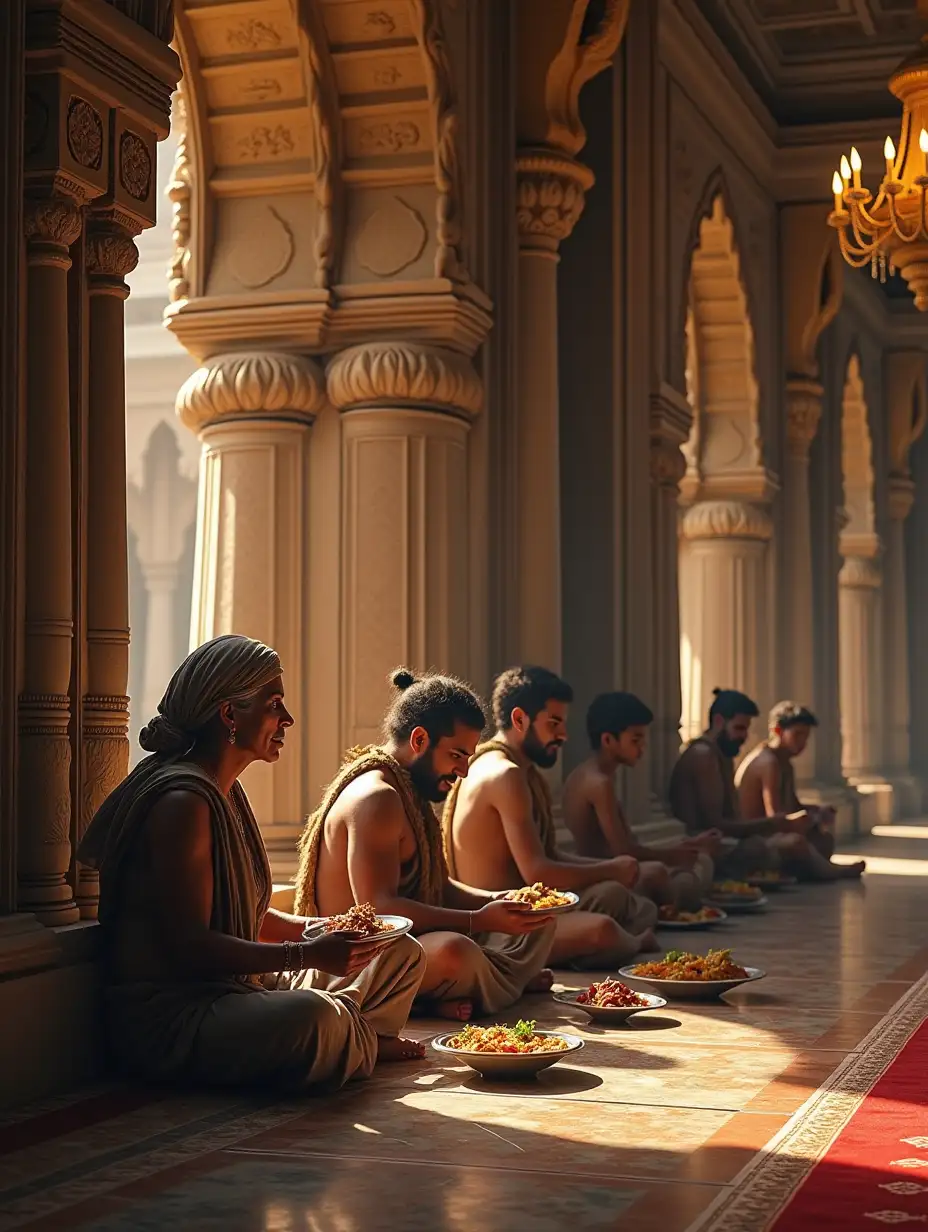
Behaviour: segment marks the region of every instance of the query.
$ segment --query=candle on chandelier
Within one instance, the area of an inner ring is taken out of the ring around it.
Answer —
[[[919,147],[924,156],[925,162],[925,174],[928,175],[928,132],[922,127],[919,137]]]
[[[833,178],[832,187],[834,195],[835,208],[835,212],[840,213],[843,208],[843,190],[844,186],[840,175],[836,169]]]
[[[851,168],[846,155],[842,155],[840,162],[840,171],[841,177],[844,183],[845,187],[849,184],[851,177]]]
[[[888,135],[884,144],[884,157],[886,161],[886,178],[893,181],[894,175],[894,165],[896,154],[896,150],[893,141]]]
[[[854,185],[855,189],[860,189],[861,185],[861,181],[862,159],[856,147],[852,147],[850,157],[850,165],[853,173]]]

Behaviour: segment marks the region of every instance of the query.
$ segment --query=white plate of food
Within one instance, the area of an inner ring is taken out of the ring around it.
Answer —
[[[706,897],[707,905],[724,908],[731,912],[746,912],[762,910],[769,902],[760,889],[747,883],[746,881],[728,880],[714,883]]]
[[[766,973],[758,968],[741,966],[733,962],[730,950],[718,950],[702,955],[679,951],[670,951],[660,960],[629,965],[620,969],[619,975],[626,979],[644,984],[670,1000],[687,1000],[715,998],[739,986],[764,978]]]
[[[568,990],[553,994],[554,1000],[582,1011],[595,1021],[607,1024],[622,1025],[632,1016],[645,1011],[663,1008],[667,1003],[665,999],[653,994],[637,992],[618,980],[606,979],[581,990]]]
[[[745,877],[745,882],[753,888],[763,891],[771,890],[776,891],[781,889],[795,887],[798,883],[798,879],[794,876],[784,874],[774,870],[755,872]]]
[[[329,917],[307,918],[303,934],[304,940],[311,941],[331,933],[356,933],[356,939],[379,944],[388,944],[411,931],[414,923],[409,918],[396,915],[379,915],[371,903],[352,906],[346,913]]]
[[[685,930],[704,930],[715,926],[728,920],[727,914],[720,908],[712,906],[704,906],[694,912],[683,911],[670,905],[666,905],[659,908],[658,928]]]
[[[547,916],[574,910],[579,902],[579,897],[576,893],[552,889],[538,882],[530,886],[525,886],[518,889],[508,891],[499,896],[505,901],[527,903],[535,914]]]
[[[514,1025],[497,1024],[485,1027],[468,1024],[455,1031],[443,1033],[432,1040],[432,1047],[436,1052],[462,1062],[488,1079],[507,1079],[531,1077],[575,1054],[585,1045],[581,1038],[561,1032],[536,1030],[534,1021],[521,1020]]]

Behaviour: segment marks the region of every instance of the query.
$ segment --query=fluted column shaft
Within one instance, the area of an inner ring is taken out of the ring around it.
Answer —
[[[561,565],[557,267],[559,243],[570,234],[583,209],[585,191],[593,185],[593,175],[586,167],[554,151],[524,150],[517,159],[517,219],[519,235],[517,365],[517,465],[518,567],[519,615],[518,643],[521,660],[560,670],[562,654]]]
[[[146,639],[141,702],[141,713],[146,716],[154,714],[167,682],[177,665],[176,656],[172,651],[172,640],[168,633],[174,628],[175,616],[174,608],[179,574],[179,563],[175,561],[165,563],[141,564],[147,599],[147,621],[148,635]]]
[[[787,381],[787,445],[782,474],[783,548],[781,553],[782,603],[780,608],[782,665],[784,684],[783,694],[814,710],[814,662],[813,587],[809,474],[810,449],[821,418],[823,389],[816,381],[796,379]],[[797,764],[797,776],[800,783],[808,783],[816,779],[816,741],[810,741],[807,751]]]
[[[889,520],[883,579],[886,657],[886,739],[885,760],[887,769],[895,775],[908,775],[910,771],[910,725],[908,600],[906,574],[905,523],[914,502],[914,483],[907,477],[890,475]]]
[[[124,278],[136,267],[138,255],[131,233],[117,223],[91,217],[87,240],[87,262],[89,309],[89,365],[86,583],[87,589],[86,678],[82,725],[83,795],[80,808],[79,835],[83,833],[100,804],[127,774],[129,762],[128,721],[129,619],[128,598],[127,498],[125,481],[126,425],[125,407],[124,304],[129,292]],[[82,918],[97,918],[98,874],[81,866],[78,870],[77,899]]]
[[[881,572],[876,560],[877,547],[868,553],[842,546],[843,564],[839,574],[839,688],[842,734],[842,770],[853,785],[879,777],[883,759],[883,701],[881,652]]]
[[[767,513],[758,506],[737,500],[703,501],[689,508],[681,524],[682,545],[680,568],[681,657],[684,738],[691,739],[704,729],[713,687],[740,689],[763,706],[769,704],[770,631],[768,584],[768,544],[773,530]]]
[[[308,718],[303,704],[305,627],[304,584],[306,558],[307,462],[309,430],[323,399],[323,376],[313,361],[292,353],[267,351],[219,355],[194,373],[179,391],[177,407],[181,420],[202,440],[191,631],[193,647],[230,631],[257,638],[278,649],[284,668],[287,703],[299,724]],[[293,852],[307,804],[298,728],[296,738],[277,768],[258,762],[246,771],[246,784],[272,858]]]
[[[75,922],[80,916],[67,880],[71,856],[70,831],[71,807],[69,726],[71,715],[69,695],[73,632],[70,418],[68,307],[69,249],[81,232],[81,212],[72,200],[57,198],[28,202],[25,222],[27,243],[26,444],[25,513],[30,539],[25,564],[25,655],[19,709],[19,746],[18,909],[34,913],[42,923],[61,925]]]
[[[469,556],[467,440],[471,422],[482,406],[482,387],[469,359],[451,351],[409,343],[380,342],[352,348],[337,355],[328,367],[328,398],[342,415],[342,559],[341,604],[344,620],[339,687],[345,743],[365,743],[379,738],[382,716],[389,697],[388,672],[400,662],[422,669],[434,667],[468,675],[468,566]]]

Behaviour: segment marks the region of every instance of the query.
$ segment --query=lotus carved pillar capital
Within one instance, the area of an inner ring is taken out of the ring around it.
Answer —
[[[681,534],[685,540],[718,539],[745,539],[767,541],[772,537],[772,524],[768,513],[755,505],[740,501],[728,500],[701,501],[688,510],[681,523]]]
[[[243,422],[265,423],[269,420],[297,420],[311,424],[324,401],[325,391],[324,378],[318,365],[306,357],[285,352],[264,351],[227,354],[214,357],[191,375],[178,392],[176,406],[177,414],[184,424],[197,434],[216,423]]]
[[[823,388],[818,382],[801,378],[787,379],[786,392],[787,432],[787,447],[790,455],[803,460],[808,460],[810,448],[818,429],[822,411]]]
[[[556,151],[531,149],[520,151],[516,161],[517,185],[516,211],[520,248],[555,254],[560,243],[570,235],[584,208],[586,192],[594,185],[595,178],[591,170],[581,163]]]
[[[913,507],[915,495],[915,485],[913,480],[907,476],[891,474],[889,478],[888,501],[889,514],[892,521],[904,522],[908,517]]]
[[[479,376],[466,356],[445,349],[405,342],[383,341],[352,347],[338,354],[329,364],[326,375],[329,401],[341,411],[405,407],[450,413],[469,420],[479,414],[483,404],[483,389]]]

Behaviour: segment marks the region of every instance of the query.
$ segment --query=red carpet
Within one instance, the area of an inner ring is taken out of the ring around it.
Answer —
[[[881,1227],[928,1228],[928,1020],[917,1029],[771,1227],[774,1232],[872,1232]]]

